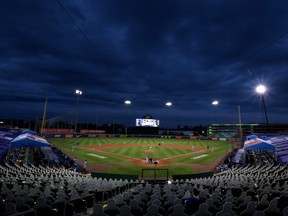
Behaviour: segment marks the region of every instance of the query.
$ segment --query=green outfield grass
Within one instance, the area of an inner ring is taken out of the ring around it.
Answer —
[[[48,140],[54,145],[58,147],[72,157],[76,157],[82,160],[88,160],[88,166],[96,165],[96,169],[95,172],[98,172],[97,165],[106,164],[110,164],[104,172],[118,174],[126,174],[141,175],[141,171],[143,167],[133,164],[131,158],[137,158],[143,160],[143,162],[147,154],[150,157],[160,159],[171,158],[170,165],[158,167],[165,169],[165,168],[169,169],[169,175],[192,174],[200,171],[195,169],[193,164],[207,165],[215,163],[216,160],[229,152],[233,147],[233,143],[221,141],[199,140],[178,139],[140,138],[57,138]],[[200,153],[194,153],[189,149],[180,149],[181,146],[191,147],[194,146],[206,149],[209,145],[210,151],[213,146],[213,152],[209,151]],[[104,149],[100,152],[82,148],[80,147],[107,146],[114,145],[114,148]],[[156,152],[144,152],[148,150],[150,145],[156,145],[151,148]],[[131,147],[129,146],[123,148],[124,144],[137,144]],[[175,144],[180,148],[174,148]],[[74,146],[74,150],[72,153],[72,146]],[[120,147],[116,146],[121,143]],[[138,144],[143,146],[136,146]]]

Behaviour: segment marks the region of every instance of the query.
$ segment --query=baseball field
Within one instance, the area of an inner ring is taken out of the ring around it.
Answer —
[[[223,141],[199,140],[179,139],[157,138],[128,138],[57,138],[49,140],[52,144],[60,149],[72,158],[77,157],[77,162],[82,166],[85,159],[88,163],[87,170],[89,172],[121,174],[141,175],[142,168],[158,168],[169,169],[169,175],[177,175],[198,173],[214,171],[216,167],[227,155],[233,148],[234,144]]]

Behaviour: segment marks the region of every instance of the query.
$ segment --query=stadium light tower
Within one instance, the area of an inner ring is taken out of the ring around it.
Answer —
[[[75,133],[77,133],[77,129],[78,119],[78,111],[79,103],[80,95],[82,95],[82,91],[78,89],[76,89],[75,92],[77,96],[77,103],[76,112],[75,127]]]
[[[128,106],[132,104],[133,103],[129,100],[125,100],[124,102],[126,106]],[[127,131],[128,127],[127,129],[128,126],[126,121],[125,132],[126,135],[127,133]],[[128,119],[128,115],[127,113],[127,117]]]
[[[165,105],[166,105],[167,108],[168,106],[168,110],[172,105],[172,102],[168,101],[168,103],[167,101]],[[167,132],[168,137],[169,135],[169,125],[168,123]],[[170,111],[169,113],[168,111],[168,117],[169,115]],[[168,119],[168,121],[169,121],[169,120]]]
[[[214,115],[214,121],[216,125],[216,107],[218,106],[219,102],[218,100],[214,100],[214,102],[213,100],[211,104],[214,106],[215,106]]]
[[[264,95],[267,91],[267,88],[263,85],[258,85],[255,90],[256,90],[257,93],[261,96],[262,102],[262,103],[264,110],[266,122],[267,130],[269,130],[269,125],[267,113],[266,108],[265,100]]]

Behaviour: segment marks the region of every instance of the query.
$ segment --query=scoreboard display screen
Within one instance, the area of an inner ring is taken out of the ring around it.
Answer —
[[[159,125],[159,120],[153,119],[136,119],[136,126],[141,127],[158,127]]]

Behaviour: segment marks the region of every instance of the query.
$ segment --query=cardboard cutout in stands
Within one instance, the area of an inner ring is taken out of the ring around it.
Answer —
[[[30,134],[29,134],[25,133],[27,134],[22,134],[18,136],[10,142],[10,148],[14,148],[29,147],[51,147],[51,143],[50,145],[44,138],[40,137]]]
[[[262,139],[258,138],[259,137],[255,135],[251,135],[246,137],[246,140],[244,144],[244,150],[265,150],[276,151],[276,149],[275,145],[272,144],[267,142]]]
[[[28,129],[24,130],[23,129],[22,134],[31,134],[36,135],[36,132]]]

